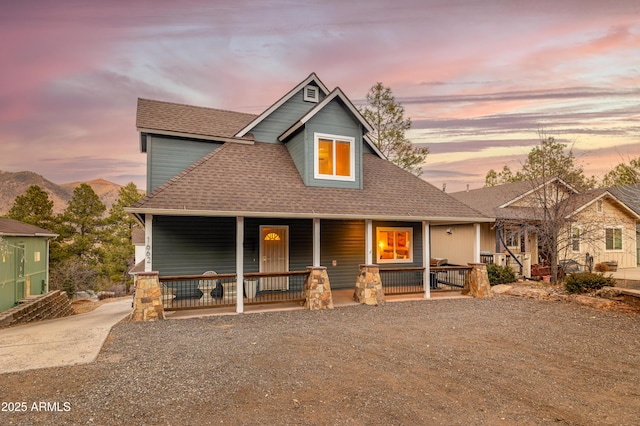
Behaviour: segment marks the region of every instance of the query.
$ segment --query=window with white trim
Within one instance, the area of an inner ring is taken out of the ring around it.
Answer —
[[[581,228],[576,226],[574,226],[571,230],[571,241],[572,251],[578,253],[581,251]]]
[[[376,233],[377,263],[409,263],[413,261],[413,252],[411,244],[413,240],[413,228],[387,228],[379,227]]]
[[[608,251],[622,251],[622,227],[609,227],[605,229],[605,249]]]
[[[314,177],[317,179],[340,180],[345,181],[355,181],[355,139],[351,137],[339,136],[327,134],[317,133],[314,136]]]

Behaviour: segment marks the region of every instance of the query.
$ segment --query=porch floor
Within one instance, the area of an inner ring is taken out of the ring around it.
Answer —
[[[207,316],[238,315],[235,310],[235,306],[227,306],[227,307],[204,309],[183,310],[175,311],[165,311],[165,315],[167,319],[181,319],[203,317]],[[423,294],[391,295],[386,295],[386,302],[390,303],[412,301],[423,301],[464,298],[470,298],[470,296],[464,296],[458,291],[433,291],[431,294],[431,299],[425,299]],[[290,302],[288,303],[281,303],[249,305],[245,304],[243,314],[296,310],[302,310],[304,309],[299,302]],[[353,300],[354,289],[339,289],[337,290],[332,290],[334,308],[354,306],[359,304]]]

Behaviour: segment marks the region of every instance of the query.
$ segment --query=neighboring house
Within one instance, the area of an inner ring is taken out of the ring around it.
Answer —
[[[453,197],[486,215],[496,219],[494,226],[482,226],[481,250],[487,253],[512,254],[522,260],[530,259],[533,264],[539,262],[542,254],[538,242],[538,234],[535,230],[535,226],[545,226],[541,206],[545,194],[551,205],[558,209],[564,227],[560,232],[559,261],[563,262],[570,259],[582,265],[587,265],[587,256],[593,257],[593,264],[604,262],[617,263],[618,267],[635,267],[637,263],[636,244],[636,225],[640,220],[640,216],[610,189],[600,189],[580,193],[559,179],[553,179],[547,183],[546,192],[543,185],[536,185],[531,182],[519,182],[467,191],[452,193]]]
[[[608,188],[608,191],[614,196],[634,211],[635,213],[640,214],[640,183],[636,184],[617,187]],[[636,251],[637,265],[640,266],[640,223],[636,227]]]
[[[48,290],[48,281],[49,241],[58,235],[41,228],[15,220],[7,218],[0,218],[0,311],[6,310],[14,306],[27,296],[45,294]]]
[[[198,274],[211,270],[220,274],[306,270],[307,266],[326,266],[332,288],[354,288],[360,264],[378,264],[389,267],[425,267],[428,275],[430,253],[429,226],[441,223],[480,223],[490,221],[466,205],[386,160],[367,136],[372,129],[339,87],[330,92],[314,73],[260,114],[256,115],[142,99],[138,101],[137,126],[140,135],[141,151],[147,155],[147,196],[127,209],[145,225],[146,269],[158,271],[160,276]],[[472,238],[466,243],[472,247],[467,262],[479,260],[479,250],[473,252],[474,242]]]

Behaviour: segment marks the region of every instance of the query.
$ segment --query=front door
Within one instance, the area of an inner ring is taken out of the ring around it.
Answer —
[[[261,237],[260,256],[261,261],[260,266],[260,272],[267,273],[272,273],[285,272],[289,270],[289,255],[288,232],[288,226],[260,226]],[[260,291],[281,290],[288,290],[288,277],[265,277],[260,280]]]

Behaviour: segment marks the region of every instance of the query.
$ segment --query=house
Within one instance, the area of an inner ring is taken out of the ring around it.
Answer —
[[[145,227],[145,271],[159,271],[160,277],[209,273],[244,277],[287,272],[293,275],[282,276],[269,282],[262,276],[259,289],[273,291],[290,289],[295,271],[306,271],[308,267],[325,267],[333,289],[354,288],[360,264],[373,264],[398,269],[419,269],[421,278],[429,276],[430,226],[440,223],[475,224],[490,221],[486,217],[452,197],[386,160],[366,135],[373,129],[339,87],[329,90],[315,74],[311,74],[259,115],[142,99],[138,100],[137,121],[141,151],[147,155],[147,195],[128,209]],[[467,263],[479,259],[479,251],[472,248]],[[206,288],[203,297],[216,296]],[[242,310],[242,298],[238,298],[238,311]],[[241,288],[233,278],[231,286]]]
[[[9,218],[0,218],[0,311],[6,310],[16,305],[27,296],[44,294],[48,292],[49,265],[49,241],[58,235],[44,229]]]
[[[545,231],[544,211],[541,206],[547,202],[547,211],[559,218],[562,228],[558,234],[559,260],[561,264],[567,262],[584,266],[605,262],[610,262],[621,267],[635,267],[637,263],[636,244],[636,226],[640,221],[640,216],[610,189],[599,189],[580,193],[560,179],[553,179],[545,184],[524,181],[460,192],[452,193],[453,197],[484,214],[496,219],[492,226],[482,225],[480,249],[504,263],[504,252],[524,265],[523,275],[528,276],[530,264],[542,262],[544,255],[538,236]],[[441,229],[431,231],[438,235],[444,233]]]
[[[607,188],[608,192],[609,192],[628,207],[632,209],[636,214],[640,214],[640,183],[629,185]],[[636,258],[637,266],[640,266],[640,223],[636,227]]]

